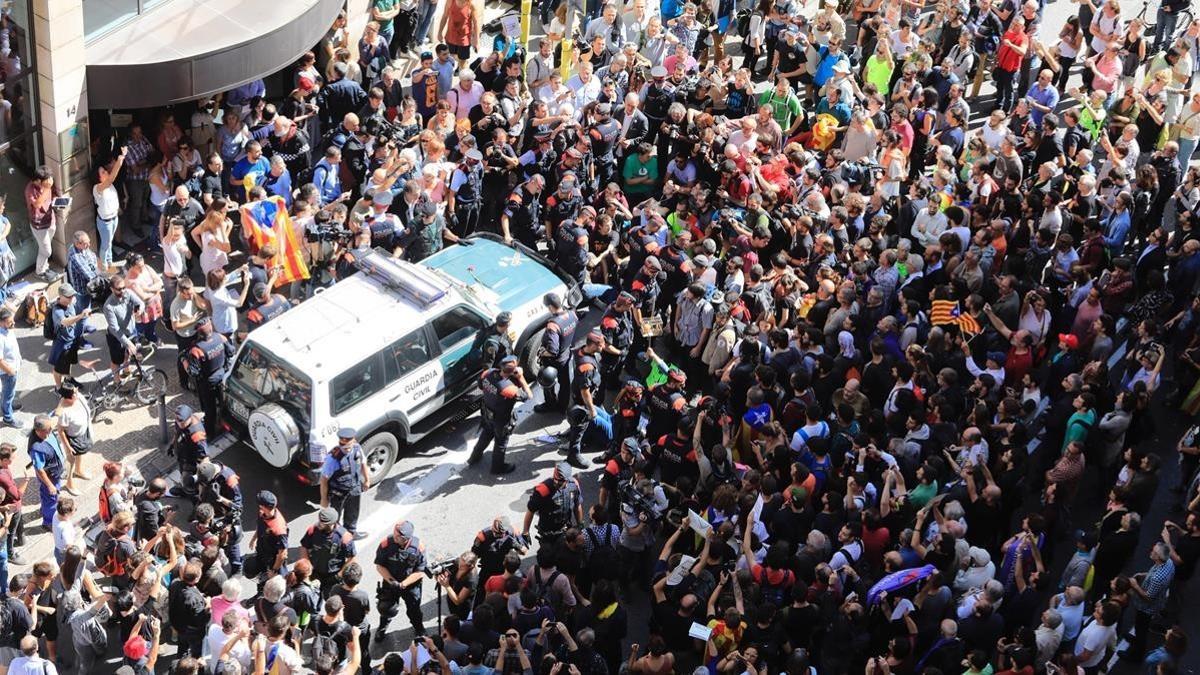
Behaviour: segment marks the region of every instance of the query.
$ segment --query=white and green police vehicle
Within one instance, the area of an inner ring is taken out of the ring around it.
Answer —
[[[358,257],[359,271],[248,334],[224,383],[225,418],[232,431],[255,449],[273,467],[293,469],[305,483],[317,480],[326,449],[336,445],[338,428],[357,429],[373,484],[387,475],[401,449],[451,420],[471,414],[482,366],[480,335],[502,310],[512,312],[511,330],[517,354],[532,378],[538,343],[549,315],[543,304],[544,295],[553,291],[573,305],[579,290],[538,254],[518,244],[510,246],[490,234],[471,237],[471,245],[452,245],[415,265],[375,250]]]

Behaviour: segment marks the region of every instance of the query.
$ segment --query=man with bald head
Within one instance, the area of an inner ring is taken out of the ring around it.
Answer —
[[[870,403],[866,395],[861,392],[861,386],[859,380],[855,378],[848,379],[845,385],[834,392],[832,398],[834,409],[843,404],[848,405],[854,410],[856,418],[864,418],[870,410]]]

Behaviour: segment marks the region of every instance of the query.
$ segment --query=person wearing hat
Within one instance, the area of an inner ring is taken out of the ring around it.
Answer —
[[[429,256],[441,250],[446,242],[470,244],[470,240],[463,240],[447,228],[445,219],[438,209],[438,205],[423,195],[416,204],[414,211],[416,216],[405,235],[401,240],[400,246],[404,253],[405,259],[415,262],[419,262]]]
[[[598,503],[600,507],[607,510],[614,518],[619,515],[620,499],[619,493],[620,485],[629,483],[633,476],[635,463],[643,460],[644,453],[641,445],[637,437],[631,436],[621,440],[616,455],[608,459],[604,464],[604,469],[601,476]]]
[[[669,107],[675,101],[676,87],[667,80],[668,71],[664,66],[658,65],[651,69],[651,81],[643,85],[638,97],[642,102],[642,110],[649,122],[648,132],[643,139],[643,143],[654,144],[658,133],[667,117]]]
[[[536,515],[538,521],[537,526],[537,538],[542,549],[549,549],[555,547],[567,530],[579,526],[583,521],[582,497],[579,481],[574,475],[575,465],[568,461],[559,461],[555,466],[552,476],[534,486],[527,501],[521,534],[524,540],[528,543],[531,527]]]
[[[210,459],[203,459],[197,469],[197,504],[210,504],[213,510],[214,522],[225,526],[217,534],[223,543],[226,556],[230,562],[232,575],[236,575],[242,572],[243,558],[241,543],[243,531],[241,524],[244,502],[240,484],[240,477],[231,467]]]
[[[180,474],[180,485],[171,489],[171,497],[194,497],[197,492],[196,477],[199,464],[208,458],[207,432],[201,416],[190,405],[182,404],[175,408],[175,436],[170,447],[173,448]]]
[[[569,276],[581,287],[590,282],[589,258],[588,250],[589,236],[588,229],[581,223],[584,210],[589,207],[584,207],[580,210],[579,219],[564,221],[555,234],[555,260],[562,271]]]
[[[161,643],[161,619],[151,614],[140,614],[122,648],[124,665],[135,675],[148,675],[154,673],[159,655]],[[44,664],[39,666],[32,661],[24,666],[27,670],[20,669],[19,658],[14,660],[8,669],[15,673],[39,673],[43,675],[54,675],[53,667],[47,668]],[[21,640],[21,651],[28,656],[36,656],[37,637],[30,635]],[[33,654],[27,654],[25,639],[31,640],[34,645]],[[151,640],[144,637],[147,631],[151,634]]]
[[[646,351],[648,357],[656,362],[660,368],[667,371],[667,380],[648,388],[646,411],[647,420],[646,433],[647,438],[656,439],[673,432],[681,419],[686,416],[689,408],[684,389],[686,378],[684,371],[675,366],[669,366],[651,348]]]
[[[552,365],[557,371],[557,385],[543,386],[543,401],[533,408],[537,413],[558,412],[562,413],[566,411],[571,389],[571,353],[578,324],[578,317],[574,311],[566,307],[561,297],[555,293],[547,293],[542,300],[550,316],[543,332],[538,354],[539,359],[543,365]]]
[[[256,283],[252,289],[252,299],[246,315],[248,332],[262,326],[286,312],[292,306],[288,299],[278,293],[272,293],[269,285],[264,283]]]
[[[338,511],[331,507],[322,507],[317,514],[317,522],[309,527],[300,541],[302,558],[309,560],[313,568],[313,577],[320,585],[323,597],[328,597],[333,589],[339,582],[339,576],[348,564],[354,561],[356,553],[353,533],[338,523]]]
[[[508,311],[502,311],[497,315],[493,324],[482,329],[477,339],[482,357],[482,365],[484,369],[499,367],[500,361],[506,356],[514,352],[514,340],[515,336],[510,329],[512,314]]]
[[[508,474],[515,470],[515,465],[504,461],[508,443],[515,425],[514,409],[517,403],[525,401],[532,397],[532,392],[519,365],[519,358],[514,354],[509,354],[500,359],[499,366],[486,370],[480,379],[480,389],[482,396],[480,431],[467,465],[474,465],[480,461],[489,444],[495,442],[492,456],[491,474]]]
[[[606,340],[602,332],[594,330],[589,332],[583,345],[574,352],[572,367],[572,404],[567,416],[569,426],[567,434],[567,463],[578,468],[586,468],[578,454],[581,452],[584,434],[593,421],[597,421],[602,416],[607,420],[607,414],[602,407],[601,363],[597,357],[606,347]]]
[[[363,218],[363,223],[369,230],[371,234],[371,246],[391,251],[398,256],[400,252],[400,239],[405,233],[405,228],[398,215],[388,211],[394,200],[394,196],[389,190],[380,188],[371,196],[371,211]]]
[[[208,434],[215,436],[219,428],[220,415],[218,404],[221,398],[224,377],[228,368],[232,365],[236,350],[231,341],[214,330],[210,319],[206,317],[201,319],[197,325],[197,340],[186,353],[179,357],[185,361],[187,373],[193,378],[204,415],[204,427]]]
[[[603,401],[607,390],[618,388],[628,352],[634,341],[634,322],[633,313],[635,302],[634,296],[623,290],[605,311],[597,328],[604,339],[604,347],[600,357],[600,380],[596,399]]]
[[[464,155],[463,161],[456,167],[451,177],[449,189],[447,193],[447,212],[453,215],[451,222],[451,231],[460,237],[472,234],[479,226],[481,205],[483,196],[483,155],[478,149],[470,148]]]
[[[623,126],[612,117],[612,103],[597,103],[594,109],[594,121],[587,127],[586,132],[592,143],[593,155],[595,159],[595,175],[599,185],[606,185],[615,178],[617,167],[616,149]]]
[[[545,178],[540,174],[533,174],[524,182],[514,188],[507,198],[500,216],[500,230],[506,244],[511,245],[513,238],[535,251],[539,242],[545,239],[545,229],[541,215],[541,194],[545,186]]]
[[[250,546],[255,553],[244,560],[243,569],[245,576],[263,582],[277,574],[284,573],[284,567],[287,561],[289,526],[287,520],[278,508],[278,500],[275,494],[264,489],[255,496],[258,509],[255,534],[251,537]]]
[[[338,444],[327,453],[322,468],[320,482],[321,508],[332,506],[341,514],[345,527],[358,539],[357,524],[361,503],[361,493],[370,488],[370,478],[364,453],[361,446],[356,439],[357,433],[353,428],[345,427],[338,430]]]
[[[554,192],[547,197],[543,213],[546,229],[546,237],[556,240],[556,235],[563,224],[574,220],[578,215],[583,204],[583,199],[577,175],[574,171],[568,170],[559,172],[558,184]]]
[[[382,642],[386,636],[388,624],[398,613],[399,604],[403,602],[411,626],[415,636],[420,637],[425,635],[424,618],[420,607],[422,582],[427,571],[427,562],[423,546],[414,534],[414,528],[411,522],[401,520],[394,525],[392,533],[379,544],[373,562],[382,578],[377,594],[377,599],[380,622],[374,637],[376,642]]]
[[[79,362],[78,353],[83,343],[87,319],[92,311],[90,306],[78,308],[76,301],[79,292],[69,283],[62,283],[59,287],[56,300],[45,320],[44,330],[53,340],[48,359],[53,368],[52,373],[56,388],[61,386],[64,378],[70,378],[71,366]]]

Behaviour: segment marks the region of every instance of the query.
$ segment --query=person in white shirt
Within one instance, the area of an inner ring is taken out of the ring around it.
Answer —
[[[596,100],[600,94],[601,86],[600,80],[593,75],[593,66],[586,62],[580,64],[579,72],[566,82],[566,87],[571,90],[574,96],[573,104],[576,111],[582,110],[588,104]]]
[[[20,639],[19,647],[21,655],[13,659],[6,671],[12,675],[58,675],[56,667],[52,661],[42,658],[38,651],[38,639],[32,635],[27,635]]]
[[[927,248],[937,244],[942,233],[946,231],[948,224],[948,220],[945,214],[941,212],[939,200],[930,199],[927,208],[923,209],[915,216],[911,230],[912,237],[923,247]]]
[[[240,664],[244,672],[250,672],[252,657],[250,646],[247,639],[250,634],[250,626],[237,611],[226,611],[218,623],[210,624],[203,646],[203,652],[211,665],[224,658],[228,658]]]
[[[1120,605],[1111,601],[1101,601],[1096,603],[1092,616],[1081,631],[1075,644],[1074,651],[1079,666],[1085,669],[1092,669],[1101,662],[1108,650],[1108,646],[1116,639],[1116,625],[1122,611]]]
[[[0,413],[3,423],[9,426],[17,426],[14,416],[14,410],[20,408],[14,402],[18,375],[22,360],[15,330],[14,310],[8,306],[0,307]]]
[[[99,182],[93,187],[92,194],[97,207],[96,225],[100,240],[97,255],[102,266],[111,270],[113,264],[112,249],[120,212],[120,202],[118,192],[114,184],[117,179],[124,162],[128,150],[127,146],[123,146],[117,158],[108,166],[102,166],[99,170]]]

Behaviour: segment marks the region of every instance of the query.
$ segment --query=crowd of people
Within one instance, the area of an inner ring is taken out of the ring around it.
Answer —
[[[518,20],[489,23],[476,0],[372,0],[367,18],[342,16],[289,73],[291,90],[275,98],[261,80],[151,117],[137,115],[96,164],[96,235],[73,233],[64,276],[46,313],[47,355],[61,404],[33,420],[27,448],[1,445],[0,663],[16,675],[90,672],[120,648],[123,673],[154,673],[168,643],[171,673],[569,675],[835,675],[1103,673],[1113,664],[1160,675],[1184,669],[1189,637],[1177,623],[1200,552],[1200,426],[1177,435],[1200,411],[1200,169],[1190,163],[1200,135],[1200,26],[1180,0],[1163,0],[1151,31],[1116,0],[1081,0],[1063,25],[1044,25],[1040,0],[895,0],[716,2],[577,0],[539,2],[529,20],[540,37],[523,43]],[[260,491],[249,509],[235,470],[208,457],[208,441],[220,433],[220,384],[244,335],[351,272],[354,253],[379,247],[414,263],[479,231],[540,253],[582,289],[579,307],[549,294],[539,373],[521,372],[503,315],[481,340],[483,413],[470,464],[490,453],[493,474],[515,470],[504,458],[521,402],[539,401],[524,427],[566,425],[554,474],[532,487],[520,525],[498,518],[454,561],[426,559],[416,523],[399,521],[373,552],[357,551],[359,498],[371,485],[354,428],[325,459],[318,516],[289,555],[289,521],[307,508]],[[81,457],[93,448],[88,404],[75,379],[102,325],[107,361],[118,384],[139,345],[174,338],[180,382],[197,392],[201,409],[175,408],[178,487],[114,461],[104,464],[97,533],[80,520]],[[66,216],[50,171],[38,171],[24,195],[40,251],[34,273],[53,281],[50,242]],[[13,427],[21,359],[12,308],[0,308],[0,414]],[[23,560],[22,496],[37,487],[42,530],[54,533],[54,560]],[[260,204],[280,205],[295,236],[262,241],[245,214]],[[401,644],[391,624],[402,604],[414,639]],[[113,253],[131,235],[148,242],[148,255]],[[422,591],[427,577],[437,589],[437,626]],[[193,501],[188,519],[170,519],[174,498]],[[1158,536],[1142,537],[1146,525],[1170,510]],[[583,489],[595,464],[600,495]],[[381,580],[373,590],[363,580],[372,563]],[[243,511],[256,529],[244,543]]]

